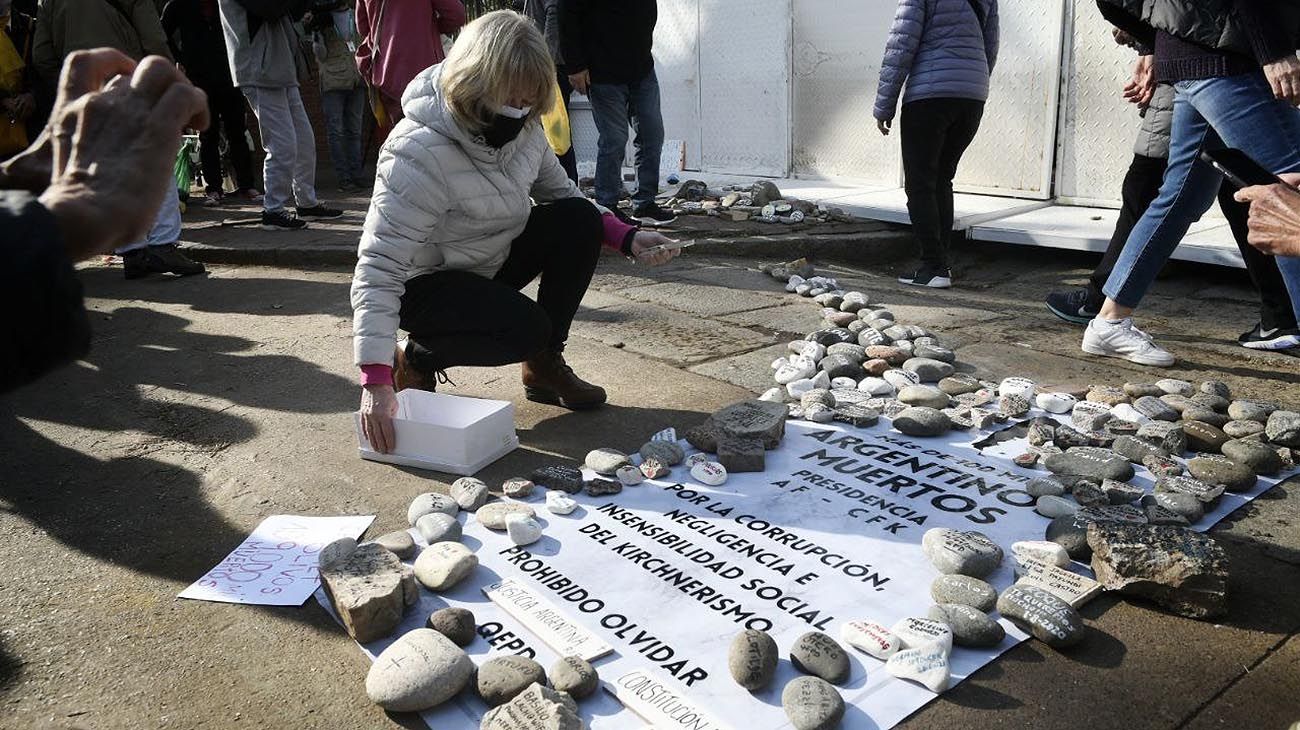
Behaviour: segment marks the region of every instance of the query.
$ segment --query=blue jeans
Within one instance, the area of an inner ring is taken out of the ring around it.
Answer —
[[[365,88],[360,87],[353,89],[322,91],[321,102],[331,159],[339,183],[362,182],[362,141],[361,132],[363,115],[367,102]]]
[[[637,178],[637,188],[632,200],[637,207],[653,202],[658,193],[660,160],[664,137],[664,130],[660,107],[660,93],[656,75],[653,70],[639,81],[626,84],[592,83],[588,95],[598,133],[598,155],[595,180],[597,202],[611,209],[617,205],[622,187],[622,164],[625,154],[629,122],[636,133],[634,143]]]
[[[1158,273],[1191,226],[1212,206],[1223,177],[1198,157],[1203,149],[1238,148],[1273,172],[1300,171],[1300,110],[1275,98],[1262,71],[1228,77],[1178,82],[1174,108],[1169,163],[1158,196],[1135,226],[1105,286],[1104,293],[1123,307],[1137,307]],[[1277,258],[1298,316],[1300,312],[1300,260]]]

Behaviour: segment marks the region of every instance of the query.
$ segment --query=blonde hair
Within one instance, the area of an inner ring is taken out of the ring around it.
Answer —
[[[440,85],[446,103],[457,123],[468,131],[477,132],[488,124],[513,94],[525,95],[533,100],[529,119],[537,118],[552,106],[556,73],[546,42],[531,20],[515,12],[501,10],[488,13],[463,27],[441,68]]]

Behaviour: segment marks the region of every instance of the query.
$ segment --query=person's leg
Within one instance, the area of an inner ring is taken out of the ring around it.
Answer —
[[[223,175],[220,146],[221,140],[221,100],[216,89],[203,88],[207,97],[210,123],[206,129],[199,133],[200,147],[200,163],[206,191],[214,200],[218,200],[223,191]]]
[[[366,102],[365,90],[361,86],[347,92],[343,115],[344,143],[349,179],[354,185],[363,185],[363,140],[362,133]]]
[[[264,164],[264,193],[263,206],[266,213],[274,214],[283,212],[293,193],[294,159],[297,144],[296,135],[285,89],[247,87],[243,90],[250,103],[257,118],[262,145],[266,153]]]
[[[153,226],[145,240],[131,244],[117,251],[123,256],[124,274],[127,279],[141,278],[151,273],[172,273],[182,276],[189,276],[206,272],[205,266],[186,257],[176,247],[182,228],[179,194],[175,184],[168,184]]]
[[[1290,341],[1274,343],[1275,335],[1284,331],[1286,335],[1293,335],[1297,325],[1297,321],[1285,280],[1282,275],[1276,258],[1262,253],[1248,243],[1248,229],[1249,205],[1237,202],[1233,197],[1237,188],[1225,180],[1219,194],[1219,205],[1232,231],[1250,278],[1260,298],[1260,319],[1257,327],[1242,335],[1238,340],[1242,344],[1253,349],[1273,349],[1272,345],[1290,346]]]
[[[1276,262],[1289,294],[1293,309],[1292,312],[1297,321],[1300,321],[1300,257],[1292,257],[1278,256]],[[1296,346],[1300,346],[1299,341]]]
[[[634,145],[637,176],[637,189],[633,197],[634,208],[653,205],[658,194],[661,156],[664,139],[664,129],[660,101],[660,90],[656,75],[653,70],[641,80],[629,85],[629,105],[631,112],[631,123],[635,132]]]
[[[322,91],[321,98],[321,106],[325,124],[331,162],[335,172],[337,182],[342,188],[350,183],[348,164],[348,153],[345,146],[344,131],[344,115],[347,96],[349,92],[345,90]]]
[[[907,206],[914,236],[918,242],[921,267],[939,269],[946,268],[941,239],[941,217],[938,199],[938,182],[941,152],[947,130],[947,116],[939,100],[922,100],[902,105],[899,121],[899,129]]]
[[[622,169],[628,136],[629,90],[628,85],[612,84],[592,84],[588,95],[594,120],[598,133],[598,152],[595,184],[597,202],[611,210],[616,209],[623,190]]]
[[[576,184],[578,180],[576,164],[576,151],[571,143],[568,152],[558,156],[561,165],[570,179]],[[568,114],[573,89],[566,73],[562,71],[557,71],[557,78],[561,102]]]
[[[236,186],[238,191],[256,191],[256,181],[253,172],[252,159],[247,138],[246,107],[245,97],[233,86],[213,90],[219,101],[218,107],[221,125],[225,135]],[[216,116],[213,120],[215,126]]]
[[[319,204],[315,186],[316,160],[315,139],[311,124],[301,98],[298,87],[291,87],[284,90],[294,133],[295,149],[294,153],[292,187],[296,206],[299,211],[315,208]]]
[[[961,159],[978,132],[984,109],[984,103],[972,100],[953,100],[951,104],[953,111],[953,118],[940,150],[936,200],[939,212],[939,236],[945,269],[948,268],[950,248],[954,223],[954,198],[953,183]]]
[[[1102,290],[1135,225],[1158,195],[1167,165],[1167,159],[1135,155],[1126,174],[1122,186],[1122,202],[1115,229],[1102,259],[1090,277],[1089,286],[1089,303],[1093,311],[1099,308],[1105,296]]]

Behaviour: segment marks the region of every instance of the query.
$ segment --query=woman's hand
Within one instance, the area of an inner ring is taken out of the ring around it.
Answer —
[[[1249,217],[1249,243],[1264,253],[1286,256],[1300,256],[1300,193],[1290,186],[1277,184],[1269,186],[1256,186],[1243,189],[1234,194],[1237,201],[1250,204]],[[1300,184],[1300,175],[1286,174],[1279,176],[1290,185]]]
[[[889,136],[892,125],[892,120],[878,120],[877,125],[879,130],[882,135]]]
[[[398,403],[394,387],[389,384],[371,384],[363,386],[360,408],[363,434],[374,450],[380,453],[389,453],[395,449],[396,443],[393,421],[398,409]]]
[[[659,233],[647,231],[638,231],[634,236],[631,246],[631,251],[637,262],[644,263],[654,266],[666,263],[680,254],[680,249],[664,249],[653,251],[647,251],[657,246],[671,244],[676,242]]]
[[[1131,79],[1124,87],[1123,92],[1124,99],[1144,110],[1148,107],[1154,95],[1157,86],[1154,68],[1154,56],[1148,55],[1142,55],[1135,61]]]
[[[1300,58],[1292,54],[1264,66],[1264,72],[1276,97],[1292,105],[1300,105]]]

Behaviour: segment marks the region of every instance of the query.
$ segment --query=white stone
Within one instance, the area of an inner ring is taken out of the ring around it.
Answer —
[[[1025,378],[1015,377],[1010,377],[1001,381],[998,387],[998,395],[1002,396],[1015,394],[1023,397],[1029,400],[1033,400],[1036,385],[1033,381]]]
[[[836,378],[831,379],[831,389],[852,389],[857,386],[857,382],[853,378],[841,376]]]
[[[1154,384],[1167,394],[1173,394],[1191,397],[1197,391],[1191,382],[1175,379],[1162,379],[1156,381]]]
[[[526,546],[538,541],[542,537],[543,529],[541,525],[535,518],[522,514],[518,514],[507,518],[506,526],[508,536],[516,546]]]
[[[840,632],[840,639],[846,644],[879,659],[886,659],[899,651],[902,646],[902,641],[888,629],[876,623],[867,621],[852,621],[842,624]]]
[[[1054,393],[1044,393],[1036,395],[1035,402],[1038,408],[1053,414],[1064,414],[1070,411],[1078,401],[1075,397],[1066,393],[1052,392]]]
[[[814,380],[805,378],[786,384],[786,390],[790,397],[797,400],[805,393],[818,388]]]
[[[921,382],[919,376],[909,371],[898,369],[892,369],[885,372],[881,377],[896,389],[901,389],[908,386],[917,385]]]
[[[419,519],[425,515],[438,512],[455,517],[461,508],[451,496],[435,493],[425,493],[417,496],[408,507],[408,522],[413,527]]]
[[[953,639],[952,630],[944,623],[926,618],[910,617],[899,620],[890,630],[901,641],[904,648],[911,649],[924,647],[932,644],[940,647],[945,654],[951,651]]]
[[[786,400],[786,392],[784,388],[778,387],[774,387],[764,392],[759,398],[759,400],[778,403],[784,403]]]
[[[1072,561],[1064,547],[1054,542],[1045,541],[1019,541],[1012,544],[1011,548],[1013,555],[1017,561],[1022,563],[1026,558],[1062,567],[1068,566]]]
[[[688,468],[692,468],[698,464],[710,461],[710,458],[708,454],[703,452],[698,452],[687,457],[684,462]]]
[[[812,381],[814,389],[829,389],[831,386],[831,382],[829,374],[824,371],[819,371],[813,376]]]
[[[807,280],[798,275],[792,275],[785,286],[787,292],[795,292],[796,288],[801,285],[806,283]]]
[[[419,628],[408,632],[400,637],[376,657],[367,674],[365,683],[366,691],[371,700],[387,710],[398,712],[409,712],[426,710],[450,700],[464,688],[474,674],[474,665],[465,652],[443,635],[431,629]]]
[[[1150,423],[1151,419],[1141,413],[1132,405],[1128,403],[1122,403],[1111,407],[1110,412],[1115,419],[1137,423],[1140,425]]]
[[[704,461],[691,467],[690,472],[692,477],[702,484],[710,486],[717,486],[723,484],[727,479],[727,471],[720,463],[709,461]]]
[[[893,396],[896,392],[895,386],[882,378],[876,377],[867,377],[858,384],[858,389],[875,396],[884,397],[888,397]]]
[[[817,371],[817,364],[810,358],[800,356],[779,367],[774,374],[774,379],[778,384],[785,385],[797,380],[811,378]]]
[[[813,404],[804,409],[804,419],[811,422],[820,423],[828,423],[832,421],[834,417],[834,410],[822,404]]]
[[[770,368],[774,370],[778,370],[784,367],[788,367],[790,364],[790,358],[782,356],[776,359],[770,364]]]
[[[552,490],[547,492],[545,503],[545,507],[549,512],[559,515],[567,515],[573,512],[578,506],[577,502],[570,497],[567,493],[557,490]]]
[[[421,584],[433,591],[442,591],[452,588],[478,565],[478,558],[464,545],[457,542],[440,542],[422,549],[414,564],[415,576]]]
[[[935,644],[920,648],[904,650],[890,656],[886,664],[886,669],[889,674],[895,677],[920,683],[935,693],[941,693],[947,689],[950,678],[950,670],[947,653]]]
[[[644,482],[645,477],[637,466],[626,466],[618,469],[616,473],[617,478],[624,486],[635,486]]]

